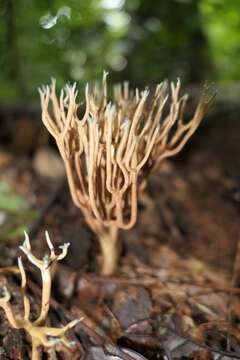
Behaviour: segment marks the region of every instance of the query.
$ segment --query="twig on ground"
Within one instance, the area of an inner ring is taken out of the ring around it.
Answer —
[[[232,288],[238,288],[239,292],[238,294],[240,294],[239,282],[240,278],[240,238],[237,245],[236,254],[233,270],[232,283],[231,281]],[[233,322],[232,306],[233,300],[233,295],[235,294],[237,294],[232,291],[231,290],[229,295],[228,310],[228,317],[229,327],[231,327]],[[227,345],[227,350],[229,351],[231,347],[230,331],[228,332]]]

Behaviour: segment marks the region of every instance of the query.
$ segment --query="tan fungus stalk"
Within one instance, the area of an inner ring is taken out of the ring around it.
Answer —
[[[81,209],[88,223],[98,236],[103,256],[102,274],[111,274],[116,268],[119,252],[118,229],[129,229],[137,222],[137,203],[139,189],[143,187],[150,172],[157,168],[163,160],[176,154],[180,151],[198,127],[210,104],[212,97],[202,96],[190,121],[184,122],[184,114],[188,96],[180,96],[180,81],[170,84],[170,92],[166,81],[157,86],[152,97],[148,89],[140,92],[137,88],[135,92],[129,90],[128,83],[120,84],[114,87],[113,102],[107,100],[107,75],[104,71],[102,87],[90,90],[88,84],[85,89],[85,111],[83,117],[79,120],[78,111],[76,83],[72,85],[66,85],[58,98],[56,94],[56,83],[53,79],[50,86],[43,86],[40,90],[43,123],[55,139],[64,162],[71,194],[74,204]],[[169,98],[170,105],[168,112],[165,107]]]
[[[49,327],[45,325],[49,310],[51,291],[51,272],[53,264],[62,259],[66,256],[69,244],[60,245],[61,253],[56,255],[52,244],[49,237],[48,232],[46,232],[46,238],[48,246],[50,250],[50,255],[45,255],[43,259],[39,260],[32,252],[28,235],[25,232],[25,240],[23,244],[20,248],[26,255],[29,261],[40,269],[42,278],[42,293],[41,310],[38,318],[34,321],[30,321],[30,302],[26,294],[26,290],[27,280],[21,257],[18,258],[18,265],[21,276],[21,292],[24,310],[24,314],[22,318],[17,318],[14,313],[10,303],[11,295],[6,287],[3,288],[3,295],[0,299],[0,307],[2,307],[11,326],[16,329],[23,329],[28,333],[31,338],[32,344],[32,360],[36,360],[40,359],[40,355],[38,351],[38,346],[43,346],[47,348],[53,347],[59,344],[62,344],[68,348],[72,348],[74,346],[74,342],[69,341],[66,336],[66,332],[77,324],[80,320],[77,319],[72,321],[62,328]]]

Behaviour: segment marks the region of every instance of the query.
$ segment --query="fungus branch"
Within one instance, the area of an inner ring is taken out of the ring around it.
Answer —
[[[48,327],[45,324],[48,314],[51,294],[51,271],[53,264],[62,259],[66,256],[69,244],[65,244],[59,248],[61,248],[61,253],[56,255],[47,231],[46,234],[46,239],[50,251],[50,255],[45,255],[43,259],[39,260],[31,251],[31,247],[28,235],[25,232],[25,240],[23,244],[20,248],[26,255],[29,261],[40,269],[42,278],[42,299],[40,315],[38,317],[35,321],[30,321],[30,302],[27,296],[26,291],[27,280],[21,257],[18,258],[18,265],[21,276],[21,293],[24,311],[22,318],[17,318],[14,314],[10,303],[11,295],[6,287],[3,288],[3,295],[0,299],[0,307],[2,307],[11,326],[17,329],[23,329],[30,335],[32,343],[32,359],[35,360],[41,359],[37,348],[41,345],[48,348],[52,347],[58,344],[62,344],[68,348],[74,347],[74,343],[68,340],[66,336],[66,332],[77,324],[81,320],[74,320],[62,328]]]
[[[154,169],[166,158],[178,153],[197,129],[210,104],[212,97],[203,95],[192,118],[188,121],[184,122],[184,114],[187,101],[187,95],[180,96],[180,82],[170,84],[170,94],[166,81],[157,86],[151,98],[148,90],[131,92],[127,83],[115,86],[113,102],[108,102],[107,97],[106,72],[103,77],[103,85],[101,89],[96,88],[91,91],[86,85],[85,96],[86,105],[83,117],[79,119],[77,113],[78,105],[76,101],[77,94],[76,85],[67,85],[61,92],[60,99],[56,97],[55,79],[50,86],[44,86],[39,90],[41,101],[43,123],[55,139],[64,162],[71,194],[75,205],[81,209],[89,225],[98,234],[104,258],[103,273],[108,274],[114,271],[117,257],[116,240],[118,229],[130,229],[137,221],[137,202],[139,190],[145,182],[148,175]],[[165,109],[168,97],[170,104],[169,112]]]

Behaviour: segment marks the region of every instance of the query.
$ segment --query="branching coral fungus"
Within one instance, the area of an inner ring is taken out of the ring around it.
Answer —
[[[98,235],[103,256],[103,274],[109,274],[113,272],[117,263],[118,251],[117,229],[129,229],[134,225],[137,219],[137,202],[139,190],[145,182],[148,175],[163,159],[177,154],[183,147],[198,127],[212,99],[202,96],[193,116],[188,122],[184,122],[184,114],[188,96],[180,96],[180,81],[170,86],[170,107],[168,112],[165,111],[168,96],[168,86],[166,82],[158,84],[152,97],[149,90],[141,91],[130,91],[127,83],[115,86],[113,102],[108,101],[107,96],[106,73],[104,73],[102,89],[96,87],[91,91],[87,85],[85,91],[85,112],[81,120],[78,116],[78,110],[76,85],[66,85],[57,99],[54,79],[50,86],[44,86],[40,90],[43,123],[55,139],[65,164],[70,189],[73,201],[82,210],[89,225]]]
[[[4,310],[8,320],[11,326],[17,329],[23,329],[30,335],[32,343],[32,359],[37,360],[41,358],[37,348],[41,345],[48,348],[58,344],[62,344],[70,349],[75,344],[69,341],[66,336],[66,332],[77,324],[80,321],[75,319],[62,328],[49,327],[45,325],[49,309],[51,290],[51,272],[53,264],[62,259],[66,256],[69,244],[65,244],[60,247],[62,252],[58,255],[55,254],[54,249],[47,232],[46,233],[46,238],[50,252],[50,256],[46,254],[42,261],[34,256],[31,250],[30,242],[27,234],[25,232],[25,240],[23,244],[20,248],[26,255],[29,261],[40,269],[42,278],[42,301],[40,314],[35,321],[30,321],[30,302],[26,294],[26,290],[27,280],[21,257],[18,258],[18,265],[21,275],[21,292],[24,310],[24,314],[22,318],[17,318],[14,314],[10,301],[11,296],[6,287],[3,290],[3,295],[0,299],[0,305]]]

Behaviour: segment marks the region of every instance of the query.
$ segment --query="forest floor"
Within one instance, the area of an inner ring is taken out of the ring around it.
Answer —
[[[76,347],[70,351],[62,348],[48,351],[51,359],[89,359],[97,360],[146,359],[240,359],[240,266],[238,262],[240,254],[239,214],[240,208],[240,126],[233,120],[221,120],[216,116],[203,126],[181,155],[175,161],[167,161],[162,165],[161,174],[152,175],[145,193],[140,195],[138,224],[131,230],[121,232],[123,251],[117,273],[111,277],[103,277],[98,274],[100,259],[98,244],[94,235],[88,228],[80,211],[72,204],[65,180],[49,180],[36,173],[31,156],[26,156],[26,152],[18,150],[18,155],[4,151],[0,153],[0,165],[1,179],[8,183],[17,193],[29,201],[39,211],[29,230],[33,253],[43,256],[47,248],[44,238],[44,229],[48,230],[54,245],[70,242],[69,255],[59,264],[54,273],[51,309],[48,320],[52,326],[60,326],[75,318],[84,319],[68,333],[68,337],[76,342]],[[6,319],[4,312],[0,309],[0,359],[28,359],[31,352],[30,342],[23,331],[12,329]],[[18,246],[23,242],[23,236],[0,242],[0,268],[15,266],[20,253]],[[39,275],[31,266],[27,266],[29,279],[28,290],[34,312],[38,309],[41,290],[41,280]],[[1,271],[0,285],[7,284],[13,295],[15,312],[21,312],[19,292],[19,275]]]

